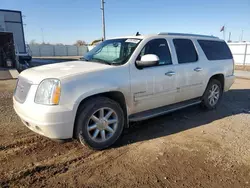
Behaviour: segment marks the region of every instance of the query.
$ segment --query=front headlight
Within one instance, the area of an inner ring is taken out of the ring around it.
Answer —
[[[46,105],[57,105],[59,104],[61,89],[61,85],[60,80],[56,79],[44,79],[39,85],[36,94],[35,99],[35,103]]]

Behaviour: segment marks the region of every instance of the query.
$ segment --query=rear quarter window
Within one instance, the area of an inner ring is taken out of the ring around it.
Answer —
[[[201,40],[197,40],[202,49],[206,56],[208,60],[221,60],[232,59],[232,55],[230,50],[227,44],[223,41],[219,41]]]

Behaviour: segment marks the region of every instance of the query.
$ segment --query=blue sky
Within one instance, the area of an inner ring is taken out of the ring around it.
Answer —
[[[157,33],[162,31],[173,32],[178,32],[206,34],[218,36],[222,38],[224,34],[220,33],[220,29],[225,23],[226,27],[226,38],[228,38],[228,31],[232,32],[232,40],[239,40],[242,30],[244,30],[243,39],[250,41],[250,0],[170,0],[106,0],[105,6],[106,10],[106,28],[107,38],[111,37],[127,35],[133,35],[138,31],[143,34]],[[25,25],[25,37],[28,42],[33,39],[38,42],[42,41],[42,33],[41,28],[43,28],[45,42],[71,44],[80,39],[89,42],[102,37],[102,30],[100,4],[100,0],[1,0],[0,9],[6,9],[21,10],[25,16],[24,21]]]

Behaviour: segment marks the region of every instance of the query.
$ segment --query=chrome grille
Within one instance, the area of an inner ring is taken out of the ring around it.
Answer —
[[[21,77],[19,77],[16,88],[14,96],[17,101],[21,103],[24,103],[28,94],[29,91],[32,84],[32,83]]]

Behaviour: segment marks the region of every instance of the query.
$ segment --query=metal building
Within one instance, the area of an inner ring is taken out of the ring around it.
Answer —
[[[25,42],[23,26],[22,15],[21,11],[8,10],[4,10],[0,9],[0,67],[11,68],[20,68],[20,65],[24,64],[31,60],[31,56],[27,53]]]

